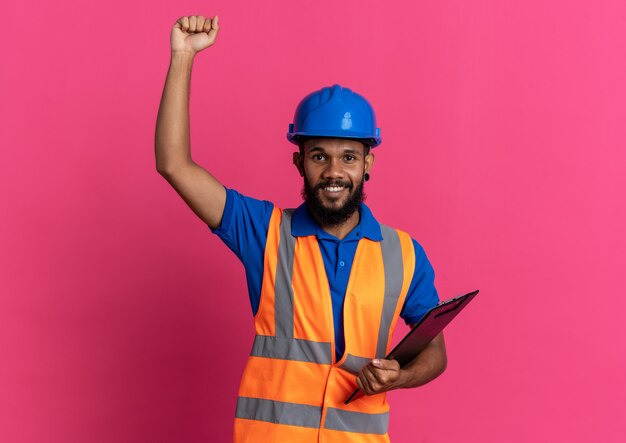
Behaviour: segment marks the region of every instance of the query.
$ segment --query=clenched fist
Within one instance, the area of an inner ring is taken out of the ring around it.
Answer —
[[[219,30],[218,18],[216,15],[213,19],[200,16],[183,16],[177,20],[171,32],[170,40],[172,52],[186,52],[194,54],[214,44]]]

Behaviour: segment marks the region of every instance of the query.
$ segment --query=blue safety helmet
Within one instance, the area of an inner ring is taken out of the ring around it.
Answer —
[[[294,117],[294,123],[289,124],[289,130],[287,134],[288,141],[299,145],[299,140],[304,137],[320,137],[343,138],[358,140],[371,147],[377,146],[381,143],[380,128],[376,128],[376,120],[374,110],[368,101],[362,96],[337,84],[330,87],[325,87],[308,95],[301,101],[296,109]]]

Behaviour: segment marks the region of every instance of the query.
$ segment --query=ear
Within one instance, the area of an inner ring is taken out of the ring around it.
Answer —
[[[375,158],[373,154],[371,152],[367,154],[364,160],[365,165],[364,166],[364,172],[371,172],[371,169],[374,163]]]
[[[301,154],[299,152],[295,152],[294,151],[292,160],[294,165],[295,165],[298,170],[301,177],[304,177],[303,163],[303,159]]]

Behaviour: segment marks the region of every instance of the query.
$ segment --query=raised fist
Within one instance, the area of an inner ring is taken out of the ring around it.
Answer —
[[[218,18],[216,15],[213,19],[200,16],[183,16],[177,20],[171,32],[170,40],[172,52],[189,52],[194,54],[214,44],[219,30]]]

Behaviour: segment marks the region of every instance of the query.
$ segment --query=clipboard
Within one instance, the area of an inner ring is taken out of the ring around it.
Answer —
[[[403,367],[414,359],[456,316],[480,291],[476,290],[467,294],[444,301],[429,310],[411,330],[393,349],[384,359],[394,359],[398,361],[401,367]],[[363,396],[365,394],[357,388],[346,400],[343,404],[347,404]]]

